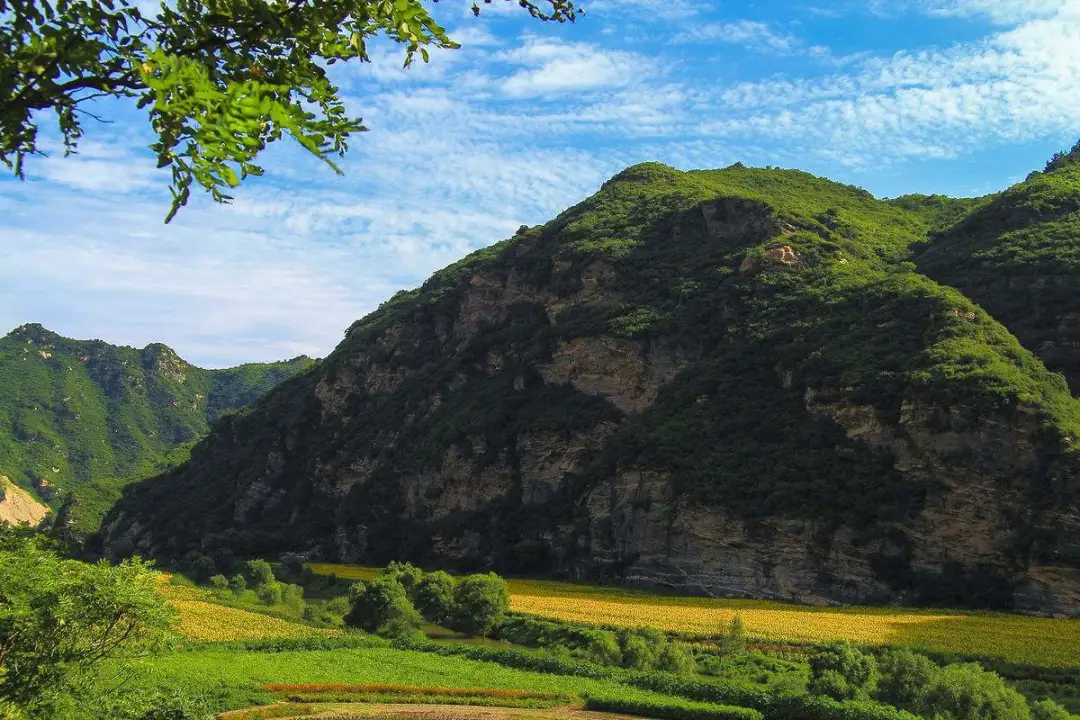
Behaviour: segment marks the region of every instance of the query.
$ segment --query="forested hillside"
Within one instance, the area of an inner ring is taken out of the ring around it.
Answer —
[[[161,471],[185,458],[192,442],[204,436],[223,413],[243,407],[282,380],[310,367],[314,361],[304,356],[280,363],[253,364],[222,370],[205,370],[188,364],[165,345],[153,344],[141,349],[114,346],[99,340],[83,341],[64,338],[36,324],[25,324],[0,339],[0,472],[57,509],[74,497],[75,501],[64,513],[80,527],[92,528],[125,483]]]
[[[1071,307],[962,277],[970,269],[960,237],[1022,233],[1066,217],[1064,199],[1024,205],[1043,186],[1080,195],[1069,161],[999,196],[964,202],[918,195],[884,202],[861,190],[796,171],[745,168],[683,172],[655,163],[632,166],[607,182],[598,193],[553,219],[458,262],[354,324],[339,347],[318,368],[277,388],[241,415],[226,418],[183,466],[129,489],[105,523],[108,550],[178,557],[188,551],[265,555],[293,549],[315,557],[372,562],[401,558],[444,565],[607,578],[707,592],[823,602],[918,602],[1080,613],[1080,408],[1063,377],[1047,370],[1021,318],[1007,308],[1035,304],[1047,324],[1067,323]],[[1049,242],[1040,251],[1068,263],[1069,242]]]

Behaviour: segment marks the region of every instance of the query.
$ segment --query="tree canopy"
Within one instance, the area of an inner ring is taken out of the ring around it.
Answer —
[[[369,62],[369,42],[382,35],[404,46],[406,68],[419,56],[428,62],[430,48],[459,48],[420,0],[177,0],[151,17],[125,0],[0,0],[0,160],[22,179],[26,156],[40,155],[38,112],[54,111],[67,154],[73,152],[83,134],[87,101],[103,97],[133,98],[147,112],[157,141],[152,144],[160,168],[170,167],[172,203],[166,222],[188,201],[193,183],[201,186],[221,203],[232,199],[226,192],[248,176],[264,172],[254,161],[268,144],[289,136],[340,174],[330,155],[344,156],[351,135],[366,130],[361,118],[348,118],[340,94],[327,75],[326,66],[349,60]],[[582,11],[570,0],[503,0],[515,3],[539,21],[573,22]],[[474,1],[473,14],[482,10]]]

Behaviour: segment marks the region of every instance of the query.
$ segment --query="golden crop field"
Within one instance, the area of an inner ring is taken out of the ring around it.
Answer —
[[[275,617],[216,604],[207,600],[209,593],[199,588],[174,585],[167,582],[169,575],[163,574],[157,591],[179,612],[179,632],[187,638],[204,641],[236,641],[261,639],[295,637],[316,634],[335,634],[340,631],[314,628]]]
[[[843,639],[870,644],[921,646],[933,650],[999,658],[1016,663],[1080,668],[1080,620],[1043,618],[1008,614],[867,607],[817,608],[763,600],[736,600],[662,595],[646,592],[552,581],[508,580],[512,611],[548,618],[617,626],[652,626],[660,629],[710,636],[722,633],[737,614],[748,636],[764,640],[796,642],[816,642]],[[320,564],[311,566],[314,572],[352,579],[367,579],[375,576],[379,569],[348,565]]]

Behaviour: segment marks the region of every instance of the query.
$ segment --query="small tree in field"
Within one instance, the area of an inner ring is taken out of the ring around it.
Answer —
[[[239,595],[247,589],[247,584],[245,578],[239,573],[231,577],[228,582],[229,587],[235,594]]]
[[[879,674],[875,659],[849,643],[842,642],[828,645],[817,651],[810,659],[811,677],[809,688],[812,693],[829,696],[839,700],[852,699],[866,699],[875,689],[879,679]]]
[[[720,654],[726,656],[743,654],[746,650],[746,642],[741,619],[737,614],[731,621],[727,634],[720,639]]]
[[[414,588],[412,593],[415,606],[428,621],[439,624],[443,624],[450,620],[454,609],[454,595],[455,587],[454,578],[444,571],[436,571],[424,575]]]
[[[459,582],[455,588],[454,599],[453,628],[471,634],[485,636],[505,614],[509,607],[509,595],[505,581],[495,573],[470,575]]]
[[[344,619],[345,624],[369,632],[391,637],[401,637],[413,634],[421,621],[420,615],[412,605],[403,586],[394,577],[380,576],[353,586],[351,590],[351,609]]]

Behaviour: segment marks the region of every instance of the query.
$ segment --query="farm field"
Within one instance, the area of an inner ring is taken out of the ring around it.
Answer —
[[[826,608],[801,606],[773,601],[685,597],[561,582],[511,579],[508,583],[512,611],[554,619],[618,626],[650,626],[665,630],[707,636],[718,634],[738,614],[748,635],[757,639],[787,642],[816,642],[845,639],[860,643],[917,647],[940,652],[975,655],[1020,664],[1080,668],[1080,619],[1063,620],[996,613],[865,607]],[[312,571],[354,580],[373,578],[379,569],[345,564],[311,564]]]
[[[579,696],[583,693],[604,694],[612,693],[642,698],[657,697],[652,693],[627,687],[611,680],[594,680],[575,676],[544,674],[509,668],[490,663],[415,651],[379,647],[271,652],[248,651],[222,646],[211,647],[127,661],[116,671],[123,672],[125,686],[149,692],[182,687],[193,695],[207,699],[212,708],[218,711],[236,709],[275,702],[275,695],[262,686],[277,684],[335,684],[352,685],[371,684],[528,691]]]
[[[290,622],[281,618],[214,603],[205,589],[171,584],[167,582],[167,575],[163,575],[158,591],[178,611],[180,635],[193,640],[219,642],[299,637],[303,636],[340,634],[339,630],[314,628],[303,624]]]

